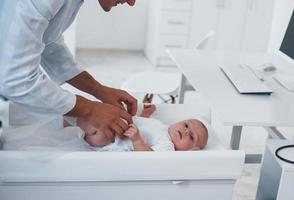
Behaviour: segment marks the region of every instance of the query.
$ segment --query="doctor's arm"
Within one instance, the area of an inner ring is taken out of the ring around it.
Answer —
[[[125,111],[124,104],[128,107],[127,108],[128,113],[134,116],[136,114],[137,110],[137,100],[126,92],[122,90],[117,89],[108,87],[101,84],[92,77],[88,72],[84,71],[79,74],[73,78],[67,81],[68,83],[76,88],[85,92],[92,95],[103,102],[106,103],[113,105]]]
[[[103,102],[113,105],[124,110],[124,103],[127,107],[127,111],[134,116],[137,111],[137,100],[126,92],[121,90],[108,87],[104,86],[97,81],[87,72],[78,67],[64,41],[62,36],[59,39],[46,46],[45,50],[42,54],[41,64],[48,74],[50,78],[59,84],[62,84],[66,82],[78,89],[92,95]]]

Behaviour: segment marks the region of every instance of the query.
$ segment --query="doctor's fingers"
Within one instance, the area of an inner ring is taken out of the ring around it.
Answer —
[[[126,131],[129,127],[129,125],[123,120],[121,119],[117,121],[117,125],[121,127],[123,130],[124,131]]]
[[[127,122],[121,119],[119,119],[116,123],[116,124],[118,127],[119,128],[122,130],[121,132],[117,131],[118,134],[121,139],[125,138],[124,137],[124,134],[123,133],[129,129],[129,125],[126,123]]]
[[[124,130],[117,124],[113,124],[111,127],[112,132],[113,132],[117,135],[122,139],[123,137]]]
[[[120,118],[126,120],[128,123],[129,124],[133,123],[132,117],[129,113],[124,110],[121,110],[120,114]]]
[[[137,130],[138,129],[136,125],[134,124],[130,124],[129,127],[129,129],[133,130],[131,129]]]
[[[125,102],[126,106],[127,104],[127,109],[128,113],[134,116],[135,114],[136,116],[137,110],[137,106],[138,108],[137,101],[138,100],[131,102]]]
[[[132,96],[126,92],[120,97],[120,101],[121,101],[127,105],[127,109],[128,113],[134,116],[137,112],[137,108],[138,104],[137,99]]]

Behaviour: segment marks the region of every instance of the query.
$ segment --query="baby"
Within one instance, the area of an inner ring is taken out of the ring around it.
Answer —
[[[175,151],[199,150],[202,149],[206,146],[208,138],[208,132],[207,123],[196,119],[189,119],[177,122],[168,127],[158,120],[157,119],[149,118],[156,110],[156,106],[152,104],[145,104],[142,112],[139,117],[133,117],[134,124],[130,124],[128,130],[123,135],[128,138],[122,139],[116,137],[115,142],[111,143],[104,134],[99,133],[99,131],[89,123],[81,119],[77,119],[77,125],[86,133],[84,137],[86,142],[97,150],[102,151]]]

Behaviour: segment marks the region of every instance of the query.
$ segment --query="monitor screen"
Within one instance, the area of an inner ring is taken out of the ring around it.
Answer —
[[[287,55],[289,57],[293,59],[294,59],[294,12],[293,10],[292,16],[289,23],[284,37],[280,48],[280,51]]]

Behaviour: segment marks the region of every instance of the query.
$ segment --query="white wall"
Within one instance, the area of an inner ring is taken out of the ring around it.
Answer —
[[[136,5],[132,7],[125,5],[113,8],[111,12],[107,13],[103,11],[97,1],[98,0],[87,0],[82,7],[77,20],[76,45],[77,48],[112,49],[144,49],[145,43],[145,37],[147,14],[148,4],[148,0],[137,0]],[[269,52],[274,52],[279,48],[294,6],[294,0],[275,0],[275,7],[269,47]]]
[[[280,46],[286,30],[294,8],[294,1],[292,0],[276,0],[275,3],[275,7],[273,21],[272,25],[270,42],[269,47],[269,52],[273,53],[279,50]]]
[[[104,12],[100,6],[97,0],[86,0],[79,13],[77,21],[77,34],[76,32],[77,40],[77,48],[91,48],[122,49],[143,49],[145,44],[145,34],[147,6],[148,0],[137,0],[135,7],[130,7],[127,5],[119,5],[111,10],[109,13]]]

